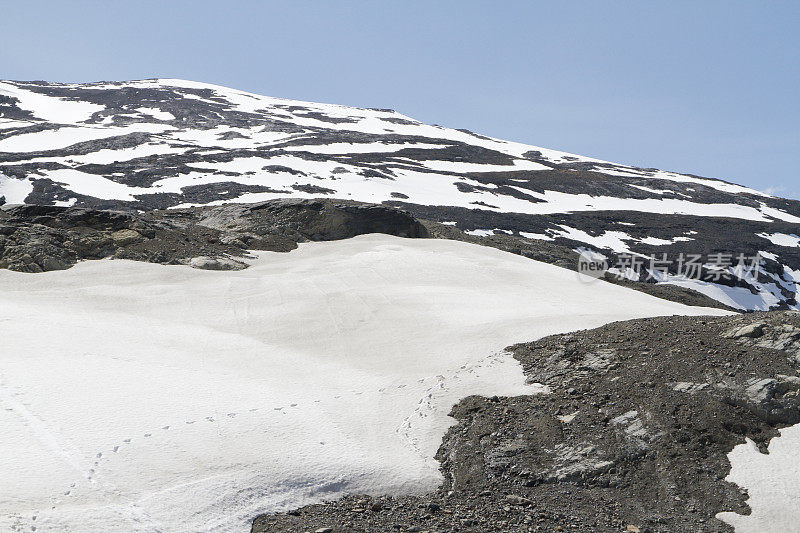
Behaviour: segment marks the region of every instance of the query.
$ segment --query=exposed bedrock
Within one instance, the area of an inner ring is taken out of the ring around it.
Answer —
[[[343,239],[366,233],[381,233],[412,238],[425,237],[429,234],[422,224],[406,212],[394,208],[341,201],[292,199],[250,204],[152,211],[143,213],[32,205],[4,206],[0,211],[0,267],[23,272],[41,272],[68,268],[79,260],[108,258],[127,259],[167,264],[186,264],[199,268],[226,270],[246,268],[247,250],[286,252],[293,250],[299,242]]]

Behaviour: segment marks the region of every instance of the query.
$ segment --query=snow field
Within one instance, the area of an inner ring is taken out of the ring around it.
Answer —
[[[468,394],[503,395],[545,392],[542,387],[527,385],[518,363],[500,349],[513,343],[624,319],[668,314],[723,314],[719,310],[691,308],[602,282],[584,283],[572,272],[488,248],[453,241],[404,239],[370,234],[345,241],[305,244],[289,254],[261,253],[249,269],[238,272],[214,272],[123,261],[86,261],[69,270],[33,275],[0,270],[0,398],[3,429],[0,445],[0,487],[0,527],[42,531],[239,531],[259,512],[283,510],[350,492],[411,493],[433,490],[441,480],[434,454],[451,420],[447,415],[452,404]]]

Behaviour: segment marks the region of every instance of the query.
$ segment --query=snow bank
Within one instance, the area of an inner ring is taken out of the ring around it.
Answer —
[[[747,516],[729,512],[718,513],[717,518],[733,526],[737,533],[761,533],[769,531],[797,531],[800,523],[800,488],[797,483],[800,478],[800,463],[797,458],[800,453],[800,425],[796,425],[781,431],[780,437],[773,439],[768,446],[769,455],[761,454],[752,441],[736,446],[729,455],[732,469],[726,480],[747,489],[749,496],[748,502],[753,512]]]
[[[258,512],[283,510],[350,492],[407,493],[433,490],[441,481],[434,455],[451,420],[447,415],[452,404],[468,394],[503,395],[542,392],[541,387],[526,386],[519,364],[500,349],[512,343],[630,318],[675,314],[725,314],[718,310],[691,308],[602,282],[584,283],[572,272],[486,247],[445,240],[408,240],[374,234],[340,242],[304,244],[290,254],[262,253],[249,269],[237,272],[213,272],[124,261],[86,261],[69,270],[33,275],[0,270],[0,425],[0,529],[51,531],[242,531]]]
[[[6,204],[22,204],[27,197],[33,190],[33,185],[30,179],[26,178],[20,179],[10,177],[0,173],[0,197],[4,198]]]

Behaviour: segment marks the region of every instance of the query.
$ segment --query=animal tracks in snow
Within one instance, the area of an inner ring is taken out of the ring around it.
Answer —
[[[219,426],[241,417],[258,417],[252,421],[259,423],[268,423],[268,416],[289,416],[293,411],[304,408],[300,402],[292,402],[275,406],[265,405],[221,413],[216,413],[160,424],[156,428],[131,435],[92,454],[88,467],[81,469],[82,474],[52,499],[51,510],[68,503],[71,499],[83,494],[82,489],[104,484],[103,473],[113,462],[123,460],[133,447],[148,442],[150,446],[169,446],[171,441],[180,442],[180,433],[196,425]],[[432,416],[437,409],[450,409],[450,403],[446,397],[451,388],[459,382],[499,364],[502,358],[508,356],[501,353],[494,353],[475,362],[461,366],[450,372],[416,380],[412,386],[428,384],[413,411],[405,417],[396,431],[414,452],[425,457],[425,451],[420,448],[419,441],[425,434],[424,420]],[[306,407],[316,408],[322,404],[329,404],[333,407],[340,402],[365,396],[378,397],[406,389],[412,384],[397,383],[371,390],[350,389],[345,393],[310,400],[305,403]],[[14,515],[13,531],[37,531],[36,516]],[[122,507],[128,515],[135,514],[147,524],[147,512],[132,501]],[[77,451],[70,457],[74,466],[83,462]],[[29,411],[25,411],[26,420],[30,423],[37,418]],[[6,407],[6,411],[13,411],[19,415],[19,399],[14,407]],[[160,531],[160,525],[151,521],[152,528],[146,531]],[[51,441],[55,442],[57,435],[45,431]],[[120,492],[108,484],[105,489],[112,493]],[[320,440],[317,445],[324,446],[328,444],[326,440]],[[4,391],[7,401],[8,391]]]
[[[396,431],[412,448],[424,458],[429,459],[432,455],[431,450],[420,446],[420,442],[424,441],[431,431],[444,428],[435,428],[433,420],[437,412],[448,412],[457,401],[461,399],[458,391],[463,389],[466,383],[480,394],[480,376],[490,375],[506,370],[516,364],[511,354],[505,351],[499,351],[490,354],[476,361],[465,364],[450,372],[421,380],[421,382],[433,382],[425,390],[412,413],[405,417]],[[516,391],[532,394],[549,392],[548,388],[537,384],[525,385],[526,391]],[[448,417],[451,424],[456,422]]]
[[[69,488],[63,491],[63,496],[74,496],[76,488],[80,487],[83,480],[94,483],[104,464],[114,460],[116,456],[123,455],[134,445],[142,439],[152,439],[180,432],[182,427],[191,426],[197,423],[204,423],[210,425],[218,425],[239,416],[255,415],[271,412],[275,414],[288,415],[292,410],[303,407],[297,402],[293,402],[288,404],[275,407],[254,407],[239,411],[226,413],[224,416],[214,415],[196,417],[196,419],[185,420],[180,423],[172,423],[160,426],[157,430],[143,432],[138,435],[125,438],[118,443],[111,446],[94,454],[94,459],[81,480],[71,483]],[[405,383],[381,388],[374,392],[381,394],[392,390],[406,388]],[[349,393],[353,396],[360,396],[373,391],[350,390]],[[311,400],[310,404],[319,404],[325,401],[324,397]],[[343,400],[343,394],[333,396],[332,400]],[[325,446],[327,441],[319,441],[319,445]],[[176,440],[180,438],[176,436]]]

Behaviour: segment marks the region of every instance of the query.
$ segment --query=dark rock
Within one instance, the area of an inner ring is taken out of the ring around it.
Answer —
[[[303,521],[290,521],[288,515],[264,515],[254,520],[253,533],[301,531],[316,523],[351,524],[343,531],[390,531],[398,525],[430,531],[588,531],[601,533],[640,532],[662,533],[733,532],[731,527],[715,518],[720,511],[748,512],[745,492],[724,480],[731,468],[726,455],[748,437],[763,450],[782,427],[800,422],[800,381],[794,356],[800,331],[800,314],[789,311],[721,317],[663,317],[615,323],[597,329],[553,336],[507,348],[522,365],[529,381],[547,385],[553,393],[513,397],[465,397],[450,413],[459,422],[447,432],[437,455],[445,483],[433,495],[396,497],[391,512],[350,515],[354,495],[333,503],[303,507]],[[762,337],[731,337],[728,332],[759,323],[764,331]],[[446,510],[432,510],[433,499],[447,502]]]
[[[0,210],[0,267],[25,272],[38,272],[68,268],[80,259],[117,258],[171,264],[186,264],[198,268],[235,271],[248,265],[237,259],[246,256],[246,250],[290,252],[302,241],[343,239],[367,233],[384,233],[403,237],[418,238],[429,236],[425,226],[407,213],[391,207],[330,200],[279,200],[263,203],[131,213],[80,208],[30,205],[14,206]]]

